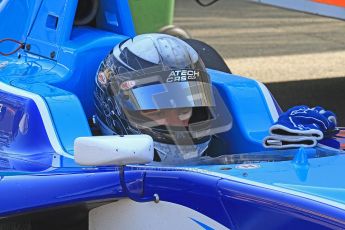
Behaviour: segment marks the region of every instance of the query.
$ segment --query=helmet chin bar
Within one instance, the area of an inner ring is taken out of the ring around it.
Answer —
[[[163,164],[173,164],[175,165],[180,164],[184,164],[190,161],[191,160],[201,157],[205,151],[208,147],[211,137],[209,136],[201,143],[197,144],[193,143],[190,145],[185,145],[167,144],[156,142],[154,142],[154,147],[158,154]]]

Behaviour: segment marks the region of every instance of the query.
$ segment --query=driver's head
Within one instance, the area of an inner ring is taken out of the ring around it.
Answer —
[[[145,110],[141,111],[141,115],[148,118],[156,123],[158,124],[156,125],[173,126],[186,127],[189,125],[189,121],[192,115],[192,108],[186,107],[188,108],[179,108],[169,109],[155,110],[157,109],[151,110]]]
[[[155,140],[155,148],[162,161],[171,162],[200,157],[207,147],[214,130],[223,131],[231,124],[230,116],[222,116],[228,118],[226,124],[219,119],[219,113],[215,112],[215,101],[209,77],[205,69],[204,65],[197,52],[185,42],[172,36],[161,34],[144,34],[125,41],[114,47],[112,51],[100,65],[96,78],[95,103],[97,111],[97,117],[102,129],[105,133],[122,134],[133,134],[144,133],[149,135]]]

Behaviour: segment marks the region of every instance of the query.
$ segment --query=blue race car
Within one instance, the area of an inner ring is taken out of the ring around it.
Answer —
[[[268,150],[263,147],[262,141],[281,112],[279,106],[265,86],[260,82],[232,74],[221,58],[212,48],[201,42],[194,40],[187,41],[203,58],[212,82],[232,116],[232,129],[217,136],[227,144],[218,156],[180,165],[167,165],[152,161],[152,139],[147,135],[97,137],[92,125],[92,117],[95,112],[93,101],[94,80],[99,64],[115,45],[135,35],[128,2],[123,0],[98,0],[96,11],[91,7],[86,16],[94,15],[82,25],[74,25],[75,17],[82,17],[77,0],[0,0],[0,218],[0,229],[218,229],[282,229],[289,228],[322,229],[345,229],[345,181],[343,177],[345,158],[342,150],[322,145],[311,148],[296,148],[277,150]]]

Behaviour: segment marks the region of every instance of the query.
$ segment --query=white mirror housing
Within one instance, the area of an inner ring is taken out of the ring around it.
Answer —
[[[131,164],[143,164],[153,162],[154,153],[153,140],[151,136],[147,135],[126,135],[122,136],[100,136],[80,137],[74,140],[74,152],[75,162],[81,165],[90,166],[124,165]]]

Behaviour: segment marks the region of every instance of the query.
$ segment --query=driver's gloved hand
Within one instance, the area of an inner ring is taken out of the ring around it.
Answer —
[[[312,147],[316,145],[318,140],[335,135],[338,131],[336,128],[336,117],[334,113],[319,107],[310,108],[304,105],[302,106],[296,106],[291,108],[280,116],[278,120],[270,129],[270,135],[264,139],[264,146],[270,148],[308,147]]]

